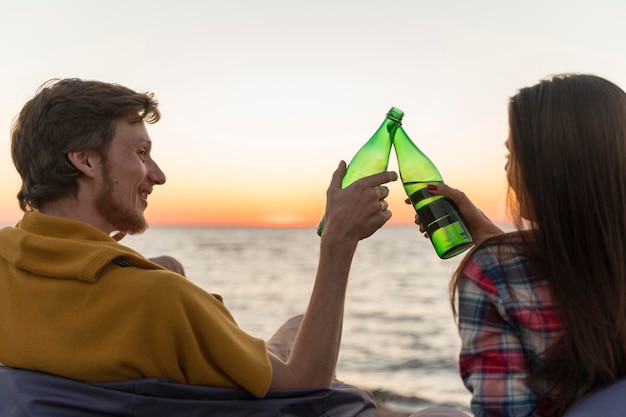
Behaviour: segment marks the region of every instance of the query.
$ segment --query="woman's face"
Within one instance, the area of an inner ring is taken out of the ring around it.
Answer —
[[[510,133],[505,143],[507,150],[505,168],[508,184],[515,197],[516,198],[510,202],[516,201],[517,209],[521,217],[528,220],[531,219],[530,213],[526,204],[524,197],[525,196],[523,187],[520,187],[521,176],[518,170],[519,166],[514,155],[511,135]]]
[[[514,167],[513,161],[511,153],[511,136],[510,134],[505,143],[505,146],[507,150],[505,168],[506,173],[507,177],[507,181],[510,187],[516,192],[516,183],[515,176],[513,172]]]

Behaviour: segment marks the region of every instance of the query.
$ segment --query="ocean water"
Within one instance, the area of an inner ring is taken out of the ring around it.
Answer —
[[[431,405],[449,405],[466,411],[470,396],[463,386],[457,371],[457,357],[460,344],[448,299],[448,281],[464,255],[448,260],[438,259],[429,241],[422,236],[414,226],[386,226],[368,239],[360,242],[350,274],[341,349],[337,370],[337,378],[373,391],[391,408],[400,411],[415,411]],[[266,339],[289,317],[304,312],[314,282],[319,252],[319,238],[313,229],[178,227],[153,227],[142,235],[126,237],[121,243],[131,247],[148,257],[166,254],[176,257],[184,264],[188,279],[208,291],[222,295],[225,303],[241,327],[251,334]]]

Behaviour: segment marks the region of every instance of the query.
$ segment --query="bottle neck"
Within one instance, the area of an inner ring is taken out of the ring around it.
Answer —
[[[386,115],[387,119],[391,120],[401,125],[404,114],[404,112],[398,108],[392,107]]]

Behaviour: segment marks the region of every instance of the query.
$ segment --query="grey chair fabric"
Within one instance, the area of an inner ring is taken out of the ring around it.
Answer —
[[[587,395],[578,401],[565,413],[563,417],[622,417],[626,416],[626,379],[620,379],[611,385],[603,389]]]
[[[379,417],[377,406],[371,393],[353,386],[337,382],[330,389],[272,390],[262,399],[256,398],[245,390],[180,384],[158,378],[150,378],[108,383],[86,383],[44,373],[0,366],[0,416],[23,417],[46,417],[53,416],[76,417],[155,417],[230,417],[237,416],[272,417],[276,416],[293,417]]]

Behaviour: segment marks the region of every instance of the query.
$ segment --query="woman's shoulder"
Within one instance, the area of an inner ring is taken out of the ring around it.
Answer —
[[[542,277],[529,255],[527,248],[527,241],[518,233],[507,233],[487,240],[472,250],[467,256],[460,267],[461,279],[467,279],[476,283],[482,283],[495,290],[496,288],[527,287]]]
[[[513,233],[507,233],[489,238],[474,248],[467,256],[466,262],[471,262],[485,266],[498,266],[513,262],[525,261],[528,257],[524,239],[518,232]]]

